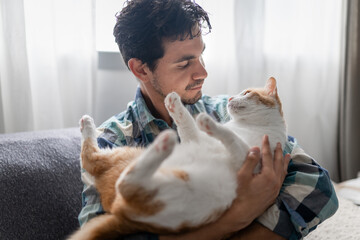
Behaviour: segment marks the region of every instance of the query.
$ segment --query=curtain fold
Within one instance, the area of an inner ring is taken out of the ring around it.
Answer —
[[[11,1],[5,0],[0,0],[0,92],[0,128],[1,132],[25,131],[31,129],[33,125],[32,96],[31,98],[29,72],[27,59],[25,25],[24,5],[23,0],[15,0]]]
[[[73,127],[78,125],[78,121],[83,114],[92,114],[93,108],[93,86],[96,73],[95,26],[95,0],[34,0],[30,1],[18,0],[1,0],[0,53],[0,97],[1,111],[0,115],[4,120],[0,126],[3,133],[38,130],[56,128]]]
[[[360,172],[360,149],[359,145],[360,133],[360,108],[359,104],[360,100],[360,14],[360,4],[358,0],[348,0],[347,5],[347,24],[345,46],[345,56],[344,75],[341,82],[340,103],[339,156],[340,178],[342,180],[346,180],[357,177],[358,172]]]

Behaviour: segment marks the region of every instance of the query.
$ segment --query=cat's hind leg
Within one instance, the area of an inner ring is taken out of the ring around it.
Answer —
[[[181,101],[180,97],[176,92],[172,92],[167,95],[165,99],[165,105],[170,115],[175,122],[177,126],[177,130],[179,135],[182,142],[187,142],[193,140],[191,141],[198,139],[199,130],[196,126],[195,120],[184,106]]]
[[[177,142],[177,133],[173,130],[165,130],[154,141],[134,162],[125,169],[116,182],[116,191],[120,194],[127,204],[129,211],[140,215],[153,215],[163,207],[163,203],[159,202],[156,198],[158,190],[158,186],[153,176],[161,164],[172,152]]]
[[[246,155],[249,149],[249,146],[236,134],[232,131],[226,127],[214,121],[208,114],[204,113],[200,113],[196,118],[196,122],[199,128],[211,136],[221,141],[230,154],[233,160],[236,165],[239,161],[239,157]],[[246,158],[240,159],[242,162]]]
[[[84,115],[80,120],[79,122],[81,134],[82,134],[82,140],[91,139],[92,141],[96,141],[96,127],[94,123],[94,121],[90,116],[86,115]]]
[[[88,115],[84,115],[80,120],[79,125],[80,123],[80,130],[82,135],[81,152],[81,158],[82,168],[83,168],[92,175],[96,176],[102,173],[107,167],[105,161],[101,161],[101,151],[98,147],[96,137],[96,127],[92,118]]]
[[[174,148],[177,142],[177,133],[173,130],[169,129],[162,132],[157,136],[155,140],[130,166],[125,169],[123,174],[120,177],[118,181],[125,181],[135,183],[145,182],[149,180],[159,167],[164,160],[170,155]]]

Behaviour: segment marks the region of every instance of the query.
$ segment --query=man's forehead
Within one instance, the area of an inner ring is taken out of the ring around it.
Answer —
[[[184,40],[169,40],[165,39],[163,42],[164,50],[164,60],[170,61],[174,61],[184,56],[189,56],[193,55],[195,57],[199,56],[203,52],[205,48],[205,44],[204,43],[201,35],[190,39],[191,38],[187,38]]]

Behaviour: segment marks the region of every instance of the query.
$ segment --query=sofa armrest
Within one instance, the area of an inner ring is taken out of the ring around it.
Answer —
[[[78,128],[8,134],[0,134],[0,210],[1,214],[0,221],[0,239],[63,239],[78,227],[77,216],[81,209],[81,193],[83,185],[80,178],[80,133]]]

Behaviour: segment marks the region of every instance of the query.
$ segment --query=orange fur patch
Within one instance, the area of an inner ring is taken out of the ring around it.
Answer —
[[[162,210],[166,205],[160,201],[154,199],[157,193],[157,190],[152,191],[145,189],[142,187],[137,185],[129,184],[125,182],[121,182],[119,186],[119,190],[122,196],[120,198],[122,205],[125,204],[127,211],[133,214],[141,216],[150,216],[155,214]],[[116,212],[116,208],[111,210]]]
[[[184,181],[189,181],[189,177],[188,173],[182,170],[172,170],[172,172],[174,175],[176,177]]]
[[[274,107],[276,104],[277,103],[279,107],[279,111],[282,117],[283,116],[282,105],[282,104],[279,97],[277,93],[276,92],[275,98],[275,102],[273,98],[269,96],[265,89],[259,88],[255,88],[253,89],[249,89],[245,91],[248,93],[252,93],[255,98],[256,96],[257,101],[258,101],[265,105],[270,107]]]
[[[101,202],[105,211],[109,212],[112,204],[115,198],[115,184],[124,169],[131,163],[143,152],[143,148],[125,147],[115,148],[111,150],[107,149],[99,149],[94,141],[87,139],[82,143],[81,157],[83,168],[93,176],[95,177],[95,185],[97,190],[100,194]]]
[[[122,147],[120,148],[116,148],[115,151],[104,151],[105,156],[97,156],[101,159],[106,159],[110,165],[109,169],[100,176],[97,177],[95,182],[97,190],[100,194],[102,204],[105,211],[109,212],[115,197],[115,184],[117,180],[125,168],[129,165],[133,163],[136,158],[143,152],[143,149],[126,147]]]
[[[174,176],[179,179],[183,181],[189,181],[189,177],[188,173],[182,170],[176,169],[160,168],[159,170],[162,174],[166,175],[170,175]]]

